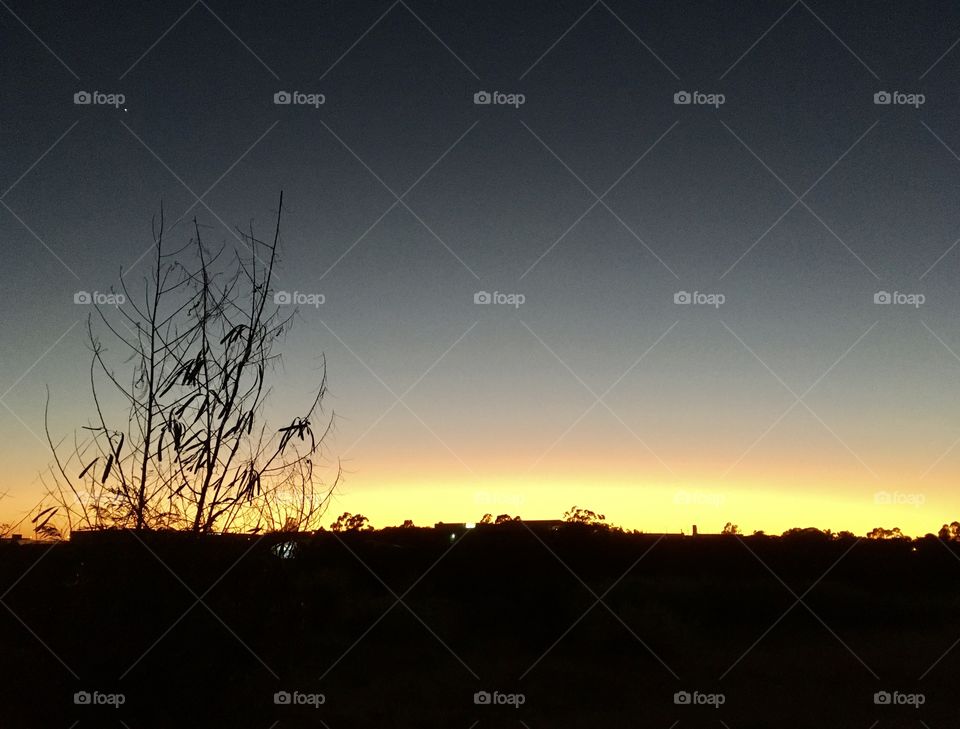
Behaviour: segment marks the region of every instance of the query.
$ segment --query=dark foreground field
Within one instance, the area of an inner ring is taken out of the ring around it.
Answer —
[[[176,727],[449,727],[642,727],[701,726],[755,729],[762,727],[954,727],[960,710],[955,684],[960,664],[960,617],[960,562],[953,546],[935,539],[906,543],[796,538],[655,538],[568,528],[536,534],[517,524],[473,531],[451,542],[447,532],[411,529],[306,537],[290,560],[276,556],[277,537],[197,540],[120,533],[84,544],[2,545],[0,552],[1,727]],[[475,703],[476,692],[489,692],[490,703]],[[691,703],[675,703],[676,692],[688,692]],[[876,692],[888,692],[890,703],[875,703]]]

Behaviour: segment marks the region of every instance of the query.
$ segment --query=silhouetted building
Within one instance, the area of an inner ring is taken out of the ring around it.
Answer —
[[[567,523],[562,520],[522,520],[523,525],[524,525],[535,531],[540,530],[555,531]]]
[[[469,530],[474,529],[476,525],[475,523],[449,523],[439,522],[434,525],[434,529],[448,532],[451,541],[463,535]]]
[[[520,528],[525,527],[535,532],[556,531],[567,523],[562,520],[521,520],[505,522],[500,524],[487,524],[470,522],[466,523],[452,523],[438,522],[434,525],[434,529],[445,531],[449,533],[451,540],[463,535],[470,530],[478,529],[482,531],[488,529],[514,526]]]

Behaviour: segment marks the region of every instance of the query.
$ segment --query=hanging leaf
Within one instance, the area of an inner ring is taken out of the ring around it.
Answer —
[[[35,532],[39,532],[44,533],[45,528],[49,522],[55,515],[58,512],[59,508],[53,508],[51,512],[49,509],[45,511],[50,511],[49,515],[44,519],[44,521],[35,527]],[[59,530],[52,530],[58,535],[59,535]],[[33,520],[35,521],[40,515]]]
[[[106,464],[103,475],[101,479],[101,483],[105,483],[111,471],[112,466],[114,461],[114,457],[112,453],[108,458]]]
[[[35,524],[35,523],[45,515],[57,511],[59,507],[49,507],[40,511],[30,522]]]
[[[80,473],[78,476],[78,479],[82,479],[92,467],[96,464],[99,459],[99,456],[92,460]]]
[[[166,386],[157,394],[157,399],[161,398],[168,393],[171,388],[177,383],[177,378],[178,372],[174,372],[171,376]]]

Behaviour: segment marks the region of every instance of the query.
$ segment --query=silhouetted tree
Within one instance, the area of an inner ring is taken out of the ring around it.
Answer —
[[[939,531],[938,535],[940,539],[954,541],[960,541],[960,522],[954,521],[949,524],[944,524]]]
[[[360,531],[370,531],[374,528],[369,525],[369,521],[367,517],[360,514],[355,515],[345,512],[339,516],[335,522],[330,525],[330,529],[335,532]]]
[[[333,423],[333,415],[318,433],[312,423],[326,391],[325,362],[315,396],[309,399],[304,412],[279,429],[269,430],[261,420],[268,391],[267,376],[280,358],[272,349],[289,326],[293,314],[282,319],[271,289],[280,240],[281,195],[272,242],[259,239],[253,232],[236,231],[247,250],[222,263],[225,246],[212,254],[202,240],[198,223],[194,220],[194,236],[185,246],[168,251],[162,210],[153,227],[156,255],[143,293],[135,296],[121,276],[124,305],[94,308],[100,323],[120,348],[130,369],[125,376],[115,371],[89,317],[87,329],[92,356],[90,378],[94,414],[85,443],[75,440],[69,458],[63,459],[44,421],[57,469],[50,495],[72,528],[128,527],[138,529],[172,528],[198,532],[317,528],[340,476],[339,466],[330,482],[319,479],[316,460]],[[126,407],[122,426],[113,425],[100,384],[104,379]]]
[[[866,534],[867,539],[878,539],[882,540],[891,539],[904,539],[905,537],[899,527],[895,527],[891,529],[887,529],[882,527],[876,527]]]
[[[493,516],[489,513],[485,513],[477,523],[484,525],[493,524]]]
[[[508,514],[502,514],[497,516],[494,523],[497,525],[508,523],[517,522],[521,521],[520,516],[512,517]]]
[[[782,538],[800,538],[820,540],[829,538],[829,535],[823,530],[813,527],[799,528],[801,527],[794,527],[783,532]]]
[[[407,519],[402,523],[400,528],[415,528],[415,525],[413,521],[409,519]]]
[[[605,523],[605,515],[586,509],[582,509],[574,505],[571,509],[564,514],[564,521],[569,523],[596,526],[607,526]]]
[[[739,526],[731,522],[727,522],[723,528],[721,533],[725,535],[737,535],[741,534]]]

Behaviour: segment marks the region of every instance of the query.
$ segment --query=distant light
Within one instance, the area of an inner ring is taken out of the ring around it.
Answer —
[[[471,529],[475,528],[475,523],[466,523],[465,526],[467,529]]]
[[[450,536],[450,541],[454,541],[456,537],[456,535],[455,533],[451,533]]]

